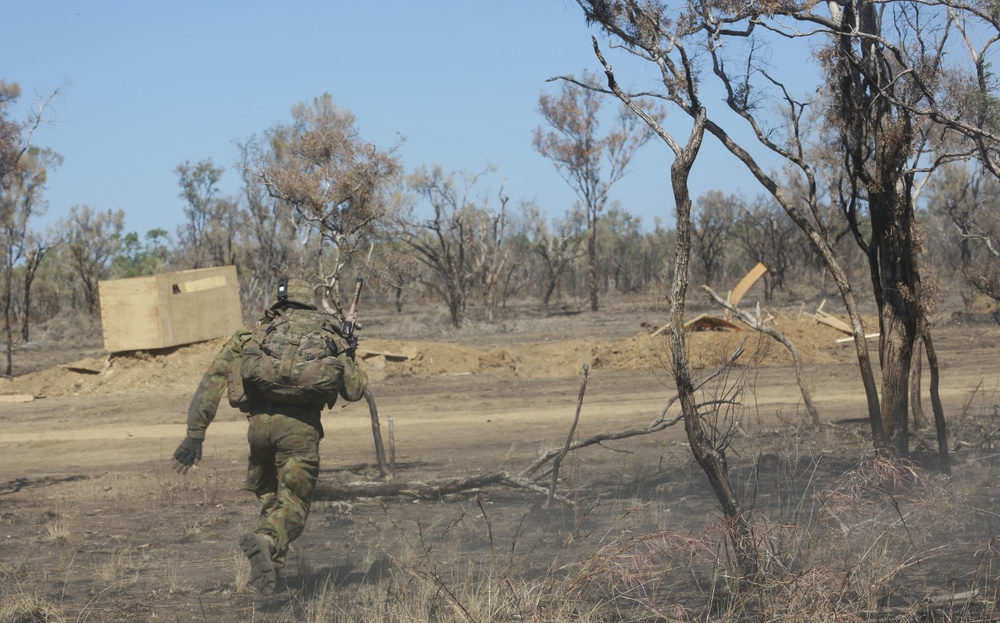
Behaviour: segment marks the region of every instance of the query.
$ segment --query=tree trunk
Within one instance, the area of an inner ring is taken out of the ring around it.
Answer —
[[[687,358],[684,318],[689,277],[691,248],[691,201],[688,183],[691,167],[700,148],[705,128],[705,114],[703,109],[696,119],[688,145],[676,158],[671,168],[671,178],[676,207],[677,239],[674,277],[669,298],[670,327],[673,373],[688,441],[695,458],[705,473],[722,509],[730,530],[730,538],[744,580],[756,576],[758,565],[753,551],[750,527],[728,479],[728,466],[723,449],[715,446],[705,430],[696,402]]]
[[[918,243],[912,238],[915,225],[912,207],[904,178],[882,181],[881,188],[890,188],[892,192],[870,194],[870,205],[872,217],[873,242],[869,250],[874,290],[879,308],[880,335],[879,352],[882,371],[882,411],[884,442],[896,455],[902,457],[908,455],[910,369],[917,332],[919,299],[922,293],[914,254]],[[878,171],[889,171],[884,166]]]
[[[926,350],[930,375],[930,393],[938,444],[941,470],[943,474],[950,474],[950,460],[947,442],[947,432],[943,408],[940,397],[939,386],[939,365],[930,332],[929,324],[923,311],[920,315],[920,334]]]
[[[549,309],[551,298],[557,286],[557,279],[549,279],[544,291],[543,296],[543,306],[546,311]]]
[[[588,262],[588,284],[590,300],[590,306],[592,313],[599,310],[598,290],[597,252],[596,237],[597,217],[596,213],[591,213],[588,223],[587,254]]]
[[[13,329],[12,322],[12,306],[13,294],[12,290],[13,276],[13,260],[8,252],[7,263],[4,274],[3,311],[6,348],[6,363],[5,374],[8,378],[12,376]]]
[[[926,417],[922,408],[921,396],[922,386],[922,341],[917,341],[915,345],[915,350],[911,367],[910,394],[910,407],[914,429],[919,430],[926,429],[928,425]]]

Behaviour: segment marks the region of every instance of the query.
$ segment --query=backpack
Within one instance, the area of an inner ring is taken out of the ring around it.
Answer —
[[[344,363],[336,358],[338,351],[336,341],[339,336],[330,315],[314,309],[284,308],[269,311],[254,331],[251,338],[244,348],[239,364],[239,372],[249,399],[259,398],[290,405],[314,405],[333,404],[343,384]]]

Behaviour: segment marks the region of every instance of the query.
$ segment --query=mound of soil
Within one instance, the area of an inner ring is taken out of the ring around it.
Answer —
[[[667,337],[648,331],[631,337],[603,340],[597,338],[542,340],[493,348],[484,348],[443,341],[415,341],[364,339],[359,352],[362,365],[373,381],[396,377],[485,374],[512,375],[521,378],[546,378],[579,375],[585,362],[591,369],[632,370],[664,369],[669,367],[669,346]],[[122,353],[65,364],[17,377],[0,387],[0,393],[45,396],[122,393],[145,388],[181,387],[190,392],[214,356],[225,342],[225,338],[163,350]],[[735,331],[696,331],[688,334],[689,361],[693,367],[715,368],[743,342],[746,353],[739,362],[744,365],[788,365],[792,360],[790,353],[774,340],[747,329]],[[853,349],[836,342],[843,334],[806,316],[782,314],[772,319],[772,325],[795,343],[806,362],[835,362],[850,359]]]

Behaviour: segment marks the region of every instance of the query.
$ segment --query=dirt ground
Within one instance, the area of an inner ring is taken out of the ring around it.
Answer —
[[[95,349],[19,353],[21,367],[42,366],[0,384],[0,394],[26,402],[0,402],[0,596],[7,605],[34,598],[63,618],[0,619],[23,621],[312,621],[310,613],[330,585],[342,598],[388,577],[427,577],[440,588],[474,560],[504,555],[506,572],[521,578],[550,576],[628,534],[666,531],[687,537],[710,533],[722,516],[703,476],[691,457],[681,423],[653,434],[608,441],[570,454],[563,465],[558,491],[567,502],[547,505],[545,493],[498,483],[428,500],[407,491],[376,498],[343,498],[341,485],[378,480],[370,418],[365,402],[336,407],[324,416],[320,485],[305,534],[295,543],[277,595],[262,599],[247,585],[236,539],[254,523],[258,504],[242,487],[246,451],[245,418],[223,403],[206,439],[204,460],[185,477],[170,471],[169,459],[184,434],[185,409],[202,372],[222,342],[214,341],[160,351],[109,355]],[[597,313],[523,313],[500,324],[450,331],[411,314],[404,318],[386,309],[371,314],[362,335],[362,354],[395,466],[394,482],[423,483],[503,472],[517,475],[548,450],[563,446],[573,421],[586,363],[590,370],[575,438],[648,426],[673,397],[665,340],[651,334],[664,318],[656,302],[636,301]],[[843,335],[796,308],[776,312],[772,323],[796,342],[806,362],[804,372],[824,424],[809,428],[787,352],[749,331],[691,333],[691,362],[708,373],[745,338],[748,353],[725,379],[741,393],[706,388],[706,400],[726,398],[734,435],[727,454],[743,504],[778,522],[798,498],[836,481],[870,452],[863,395],[851,345],[836,343]],[[936,523],[942,543],[909,544],[912,550],[937,552],[885,604],[904,603],[969,584],[976,556],[1000,529],[994,443],[1000,399],[1000,329],[990,316],[942,318],[934,334],[942,367],[941,394],[952,431],[953,489],[963,491],[963,508],[977,508],[969,535]],[[933,434],[919,431],[911,445],[918,460],[933,449]],[[931,413],[924,375],[924,411]]]

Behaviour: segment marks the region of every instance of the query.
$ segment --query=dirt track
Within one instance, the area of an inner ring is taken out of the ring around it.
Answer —
[[[395,428],[398,452],[433,463],[437,453],[475,461],[464,469],[489,468],[488,457],[507,457],[512,446],[529,455],[562,442],[575,410],[585,360],[592,366],[578,436],[644,426],[654,420],[673,394],[670,377],[648,351],[663,344],[637,335],[601,345],[597,342],[573,341],[521,345],[519,350],[481,350],[456,344],[370,340],[367,347],[378,352],[420,352],[417,361],[384,362],[369,356],[365,361],[382,418],[383,436],[391,417]],[[218,346],[214,341],[151,356],[114,358],[104,374],[89,374],[56,367],[14,380],[7,392],[41,396],[28,404],[0,404],[0,415],[4,420],[4,445],[13,444],[0,460],[5,473],[38,471],[61,473],[101,465],[108,467],[170,456],[182,433],[187,404],[200,374]],[[938,348],[943,351],[942,396],[952,413],[978,388],[981,394],[995,393],[1000,384],[995,362],[1000,329],[985,323],[970,326],[950,325],[938,331]],[[850,346],[835,346],[836,332],[816,325],[804,351],[811,357],[804,370],[817,405],[825,421],[865,417],[865,402]],[[769,358],[779,362],[754,369],[752,405],[765,428],[779,425],[778,413],[785,420],[801,419],[799,391],[781,348],[768,346]],[[322,449],[327,461],[361,463],[372,460],[369,413],[364,403],[337,406],[325,417],[326,437]],[[223,403],[209,433],[209,447],[238,456],[243,452],[245,427],[242,415]],[[706,364],[716,364],[744,334],[694,335]],[[683,439],[679,428],[664,433],[668,439]],[[510,365],[493,366],[493,361],[507,361]],[[603,367],[594,367],[594,360],[604,360]]]

